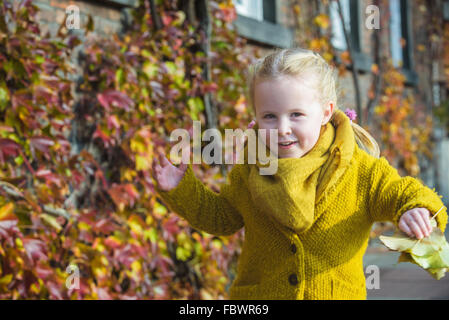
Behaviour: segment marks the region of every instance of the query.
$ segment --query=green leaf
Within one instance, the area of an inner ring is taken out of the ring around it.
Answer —
[[[45,62],[45,58],[43,56],[39,55],[38,54],[35,58],[35,62],[38,64],[41,64]]]
[[[10,99],[8,90],[5,83],[4,82],[0,84],[0,111],[3,111],[6,107]]]
[[[166,63],[165,61],[165,65],[169,71],[169,74],[176,74],[176,70],[177,68],[174,62],[170,61],[167,61]]]
[[[204,106],[203,101],[198,97],[194,97],[196,98],[190,98],[188,99],[189,113],[192,119],[195,120],[199,120],[198,114],[204,110]]]
[[[15,163],[19,166],[22,165],[23,161],[24,161],[22,156],[18,156],[14,159]]]
[[[143,65],[143,69],[142,69],[147,76],[151,79],[156,75],[158,70],[158,66],[157,65],[150,62],[151,61],[146,61]]]
[[[124,73],[122,68],[119,68],[116,72],[115,77],[116,75],[116,82],[120,85],[122,85],[124,82]]]

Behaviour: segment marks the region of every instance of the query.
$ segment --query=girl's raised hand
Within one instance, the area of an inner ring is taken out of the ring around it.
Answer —
[[[430,212],[425,208],[413,208],[413,209],[406,211],[401,217],[398,225],[401,231],[405,232],[409,237],[414,236],[419,239],[429,236],[432,231],[432,227],[430,221]]]
[[[163,154],[159,153],[159,157],[154,157],[152,165],[152,174],[153,178],[157,181],[159,188],[165,191],[168,191],[176,187],[182,179],[187,168],[187,164],[182,163],[177,167],[171,163]]]

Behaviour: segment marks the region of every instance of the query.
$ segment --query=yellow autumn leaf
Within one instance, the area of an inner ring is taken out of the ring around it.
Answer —
[[[0,221],[4,220],[8,220],[16,218],[15,217],[13,212],[14,210],[14,204],[11,202],[8,203],[4,205],[5,206],[0,207]]]
[[[177,259],[182,261],[186,261],[191,255],[190,251],[182,247],[177,247],[176,250],[176,257]]]
[[[379,236],[379,238],[389,249],[401,252],[398,262],[410,262],[418,265],[430,273],[432,277],[438,280],[444,276],[449,267],[449,245],[442,231],[438,228],[434,219],[431,219],[431,223],[433,230],[429,236],[419,240],[411,238],[402,233],[398,233],[390,237],[384,236]]]
[[[317,16],[316,16],[313,22],[321,28],[326,29],[329,27],[329,17],[325,14],[321,14]]]
[[[1,278],[0,279],[0,286],[2,285],[4,286],[9,284],[12,280],[13,276],[12,274],[9,274]]]
[[[41,214],[40,217],[45,223],[54,228],[59,232],[62,228],[62,227],[59,223],[56,218],[48,214]]]
[[[151,166],[150,160],[143,156],[136,154],[135,158],[136,162],[136,169],[137,171],[141,170],[145,171],[149,169]]]

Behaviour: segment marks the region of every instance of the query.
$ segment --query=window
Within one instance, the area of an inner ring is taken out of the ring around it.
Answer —
[[[358,0],[339,0],[341,6],[345,29],[348,33],[353,50],[357,52],[360,51],[359,26],[359,5]],[[332,24],[331,44],[337,49],[343,51],[348,50],[344,34],[343,24],[338,11],[338,5],[337,1],[331,1],[330,6],[330,17]]]
[[[408,8],[406,0],[389,0],[390,20],[390,46],[393,66],[406,69],[411,69],[411,53],[410,49],[411,47],[410,40],[411,42],[409,23]]]
[[[255,19],[261,21],[263,21],[263,3],[259,0],[234,0],[234,3],[237,13],[241,15]]]
[[[276,24],[276,19],[275,0],[233,0],[237,13],[243,16],[254,19],[260,21],[268,21]]]
[[[278,10],[276,10],[280,5],[280,0],[233,0],[233,2],[237,12],[237,18],[235,22],[236,29],[239,35],[263,45],[266,45],[283,48],[287,48],[292,46],[294,42],[294,33],[292,29],[277,22],[277,16]]]
[[[344,35],[343,24],[340,17],[338,10],[338,4],[336,1],[332,1],[330,5],[330,18],[332,22],[332,31],[331,42],[334,47],[341,50],[347,50],[346,40]],[[345,28],[350,33],[350,13],[349,0],[340,0],[343,16]]]
[[[445,0],[443,4],[443,18],[447,21],[449,21],[449,1],[447,0]]]

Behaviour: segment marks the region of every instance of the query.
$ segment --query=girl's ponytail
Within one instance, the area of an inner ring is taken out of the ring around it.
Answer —
[[[353,122],[351,122],[351,123],[358,146],[369,154],[377,158],[381,157],[380,156],[380,149],[375,139],[364,129],[360,126]]]

